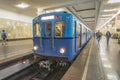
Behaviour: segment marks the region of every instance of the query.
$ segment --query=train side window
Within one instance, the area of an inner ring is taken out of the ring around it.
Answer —
[[[82,34],[85,35],[86,33],[86,28],[84,26],[82,29]]]
[[[76,35],[76,21],[74,21],[73,33],[74,38]]]
[[[52,34],[51,29],[52,31],[51,27],[52,29],[51,23],[46,23],[45,26],[45,36],[47,37],[51,37],[51,32]]]
[[[81,30],[81,24],[78,24],[78,30],[77,28],[78,32],[78,48],[82,47],[81,46],[81,38],[80,34]]]
[[[40,24],[36,23],[34,25],[34,37],[40,37],[41,35]]]
[[[63,37],[63,36],[65,29],[65,22],[61,21],[62,22],[58,22],[55,24],[56,36],[57,37]]]
[[[83,41],[87,41],[86,40],[86,35],[87,37],[86,33],[86,30],[85,25],[82,29]],[[84,43],[85,43],[86,42],[84,42]]]

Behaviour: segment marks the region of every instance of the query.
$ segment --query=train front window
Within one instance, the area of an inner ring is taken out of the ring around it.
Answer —
[[[52,29],[51,23],[46,23],[45,26],[45,36],[47,37],[51,37],[51,33]]]
[[[63,37],[63,36],[65,29],[65,24],[62,20],[62,22],[58,22],[55,24],[56,36],[57,37]]]
[[[34,37],[40,37],[41,35],[40,24],[36,23],[34,25]]]

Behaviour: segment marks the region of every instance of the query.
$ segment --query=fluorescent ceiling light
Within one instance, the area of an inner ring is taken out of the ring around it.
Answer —
[[[41,8],[37,8],[37,15],[40,15],[43,11],[43,9]]]
[[[28,7],[31,6],[25,3],[19,3],[21,4],[17,4],[16,7],[20,8],[24,8],[23,9]]]
[[[46,13],[50,13],[50,11],[46,11]]]
[[[102,65],[106,68],[111,68],[111,65],[107,64],[109,65],[106,64]]]
[[[107,12],[116,11],[120,10],[117,8],[113,9],[107,9],[103,10],[103,12]]]
[[[100,17],[100,19],[107,20],[105,19],[110,19],[111,17],[110,16],[106,17],[102,16],[104,17]]]
[[[106,54],[102,52],[101,55],[106,55]]]
[[[55,9],[56,12],[59,12],[64,10],[60,8],[61,9]]]
[[[111,16],[115,15],[113,14],[105,14],[107,15],[102,15],[102,17]]]
[[[120,3],[120,0],[109,0],[108,3]]]
[[[103,57],[102,58],[101,57],[102,61],[108,61],[108,59]]]
[[[116,14],[111,17],[108,21],[99,28],[96,30],[98,30],[103,27],[113,19],[120,14],[120,9]]]
[[[107,74],[107,78],[110,80],[118,80],[116,75],[112,74]]]
[[[44,10],[41,8],[37,8],[37,12],[42,12]]]

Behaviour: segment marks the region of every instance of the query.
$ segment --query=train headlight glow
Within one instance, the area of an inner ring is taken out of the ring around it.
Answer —
[[[37,50],[39,48],[36,46],[34,46],[34,50]]]
[[[66,50],[64,49],[66,48],[60,48],[60,53],[63,54],[64,54]]]

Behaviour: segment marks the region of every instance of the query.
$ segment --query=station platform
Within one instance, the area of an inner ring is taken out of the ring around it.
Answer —
[[[16,58],[24,56],[32,53],[32,48],[33,48],[32,44],[32,40],[30,39],[28,40],[23,40],[9,41],[8,40],[7,45],[2,45],[0,42],[0,64],[8,61],[13,60]]]
[[[104,38],[103,36],[99,44],[98,42],[97,42],[95,38],[92,38],[87,45],[81,52],[73,63],[65,74],[62,78],[61,80],[120,80],[120,60],[119,62],[120,56],[120,44],[118,44],[117,40],[113,39],[110,39],[109,45],[107,45],[106,40],[105,36]]]

